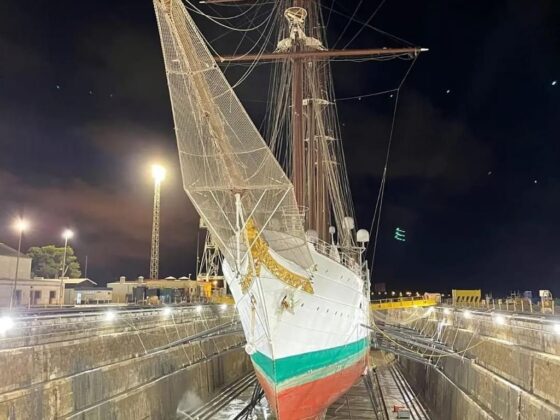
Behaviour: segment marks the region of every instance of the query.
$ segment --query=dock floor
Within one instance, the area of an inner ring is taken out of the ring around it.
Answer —
[[[364,381],[359,381],[343,396],[328,409],[325,420],[347,420],[396,419],[398,414],[393,407],[403,407],[409,410],[410,414],[409,420],[430,420],[428,411],[419,400],[391,356],[387,357],[380,351],[373,351],[370,358],[377,368],[377,378],[380,386],[385,408],[384,417],[376,416],[368,391]],[[245,407],[251,397],[256,379],[252,373],[227,387],[222,394],[206,404],[206,409],[200,409],[189,416],[178,416],[179,419],[195,418],[199,420],[209,419],[220,420],[232,420]],[[271,420],[276,418],[270,413],[266,399],[263,398],[253,413],[253,420]]]

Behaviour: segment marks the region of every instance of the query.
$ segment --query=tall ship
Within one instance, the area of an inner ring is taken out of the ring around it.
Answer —
[[[369,274],[363,255],[369,235],[367,230],[355,230],[354,212],[343,154],[329,61],[335,57],[412,57],[421,52],[419,48],[346,50],[328,49],[325,28],[318,0],[281,0],[273,2],[272,12],[263,21],[262,32],[266,38],[276,37],[276,49],[221,57],[212,50],[189,13],[201,11],[194,3],[183,4],[182,0],[154,0],[172,107],[184,188],[223,256],[223,274],[234,298],[246,339],[246,349],[271,408],[280,420],[322,419],[327,408],[353,385],[367,369],[369,342]],[[273,67],[266,129],[260,133],[218,65],[226,62],[270,62]],[[231,2],[236,0],[209,0],[208,3]]]

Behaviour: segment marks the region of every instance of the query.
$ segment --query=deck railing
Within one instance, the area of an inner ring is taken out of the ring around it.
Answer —
[[[349,250],[344,250],[344,248],[339,247],[317,238],[315,238],[308,240],[314,247],[316,251],[325,256],[341,264],[360,276],[362,275],[362,270],[359,263],[356,259],[357,251],[353,249]],[[336,257],[333,255],[336,248]],[[350,255],[351,252],[354,255]]]

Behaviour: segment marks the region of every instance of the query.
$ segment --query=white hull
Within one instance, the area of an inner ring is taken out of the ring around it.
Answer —
[[[314,293],[310,294],[301,290],[297,290],[278,279],[263,266],[259,277],[254,279],[249,289],[244,294],[241,288],[239,278],[243,278],[245,272],[238,277],[230,265],[224,260],[223,267],[224,275],[234,297],[247,341],[247,350],[250,354],[258,351],[273,360],[337,347],[356,342],[368,336],[368,330],[361,325],[368,325],[368,298],[364,293],[364,283],[358,274],[318,252],[310,243],[309,247],[316,267],[312,277]],[[274,258],[285,267],[294,272],[302,272],[297,266],[275,254]]]

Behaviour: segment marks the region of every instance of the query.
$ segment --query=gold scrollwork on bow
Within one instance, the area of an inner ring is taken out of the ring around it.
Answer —
[[[248,220],[246,226],[245,233],[248,246],[250,246],[250,256],[253,263],[249,265],[250,269],[241,282],[242,293],[246,293],[251,285],[254,277],[259,276],[263,265],[276,277],[283,282],[291,286],[312,294],[314,291],[310,279],[292,272],[283,266],[274,259],[270,253],[268,244],[259,234],[253,220]]]

